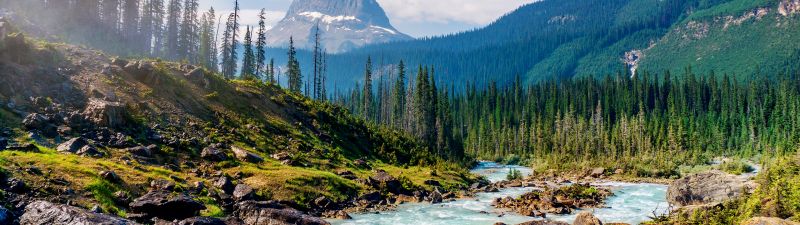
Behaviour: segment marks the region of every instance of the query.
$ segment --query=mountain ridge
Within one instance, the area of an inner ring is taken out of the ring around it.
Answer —
[[[323,46],[328,52],[335,53],[345,52],[365,45],[414,39],[402,33],[392,26],[385,12],[375,0],[356,0],[334,1],[306,0],[295,0],[290,7],[286,15],[280,22],[267,32],[267,44],[274,47],[286,47],[290,37],[294,38],[297,47],[305,49],[313,48],[315,28],[319,27],[321,35],[321,41]]]

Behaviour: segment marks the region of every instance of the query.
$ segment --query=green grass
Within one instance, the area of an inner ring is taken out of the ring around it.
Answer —
[[[103,210],[103,211],[125,217],[125,211],[118,208],[114,200],[115,199],[114,194],[116,192],[120,189],[115,185],[105,180],[99,179],[95,179],[93,182],[86,186],[85,190],[91,192],[94,198],[99,204]]]

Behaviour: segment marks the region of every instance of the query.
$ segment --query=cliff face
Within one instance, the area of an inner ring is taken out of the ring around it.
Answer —
[[[384,11],[375,0],[345,0],[335,1],[313,0],[296,0],[292,4],[285,18],[268,32],[268,44],[275,47],[287,47],[290,36],[294,38],[297,47],[309,49],[313,47],[315,26],[319,26],[322,44],[328,52],[335,53],[343,52],[369,44],[413,39],[411,37],[396,30],[391,24]]]

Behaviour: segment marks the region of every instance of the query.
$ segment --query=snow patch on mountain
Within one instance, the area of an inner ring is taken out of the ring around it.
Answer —
[[[411,37],[395,29],[391,24],[384,11],[375,0],[295,0],[292,4],[286,15],[274,28],[269,30],[267,43],[274,47],[286,47],[290,37],[294,38],[296,47],[307,49],[312,48],[314,43],[314,33],[315,27],[319,26],[322,44],[329,53],[340,53],[369,44],[396,41],[411,40]]]

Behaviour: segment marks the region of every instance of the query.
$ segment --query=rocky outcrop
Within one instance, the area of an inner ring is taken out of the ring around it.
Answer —
[[[248,151],[240,147],[235,146],[231,146],[231,149],[235,156],[235,157],[241,161],[253,163],[258,163],[263,161],[263,158]]]
[[[375,188],[382,190],[386,190],[391,193],[396,194],[406,193],[407,192],[403,187],[400,181],[383,170],[376,170],[375,174],[369,178],[372,184],[373,183]]]
[[[218,162],[227,160],[228,158],[224,151],[223,151],[219,145],[210,145],[202,150],[201,153],[201,157],[206,160]]]
[[[576,217],[575,222],[574,220],[573,225],[603,225],[603,224],[598,218],[594,216],[592,212],[584,211],[579,213]]]
[[[154,224],[157,225],[232,225],[237,223],[228,223],[222,219],[206,217],[194,217],[178,221],[169,221],[157,219]]]
[[[705,172],[689,176],[673,181],[668,188],[667,199],[670,204],[677,206],[697,205],[721,202],[738,197],[746,193],[752,192],[756,186],[756,184],[741,177],[725,173],[721,171],[716,170]]]
[[[534,217],[543,217],[546,213],[555,214],[570,214],[574,209],[585,208],[594,208],[602,206],[605,199],[609,196],[613,195],[609,190],[605,189],[592,187],[586,184],[574,184],[569,186],[556,189],[547,188],[545,191],[537,190],[524,194],[518,198],[504,197],[506,198],[498,198],[493,201],[492,205],[498,208],[506,208],[511,209],[522,215]]]
[[[88,140],[83,138],[79,137],[78,138],[74,138],[67,141],[57,146],[56,150],[63,153],[70,153],[85,156],[100,157],[104,155],[104,154],[91,145]]]
[[[90,212],[86,210],[71,206],[64,205],[43,201],[37,201],[27,205],[24,212],[18,221],[22,225],[125,225],[138,224],[132,221],[103,214]]]
[[[532,221],[516,224],[519,225],[569,225],[569,223],[559,221],[545,220],[535,220],[537,221]]]
[[[126,111],[125,107],[122,103],[106,101],[101,99],[91,98],[88,103],[82,114],[84,117],[98,126],[105,127],[118,127],[126,125],[125,111]]]
[[[252,225],[294,225],[298,224],[305,225],[328,225],[329,223],[319,218],[305,214],[297,210],[278,203],[273,201],[265,202],[245,201],[236,204],[234,215],[245,224]]]
[[[752,218],[742,222],[741,225],[800,225],[800,223],[790,221],[781,219],[782,218],[768,217],[756,217]]]
[[[188,195],[181,193],[173,193],[163,190],[154,190],[136,199],[129,205],[131,211],[127,216],[138,221],[148,221],[153,218],[158,218],[168,220],[179,220],[189,218],[197,215],[199,211],[205,209],[204,205],[194,200]]]
[[[783,16],[788,16],[798,12],[800,12],[800,0],[783,0],[779,5],[778,10],[779,14]]]

